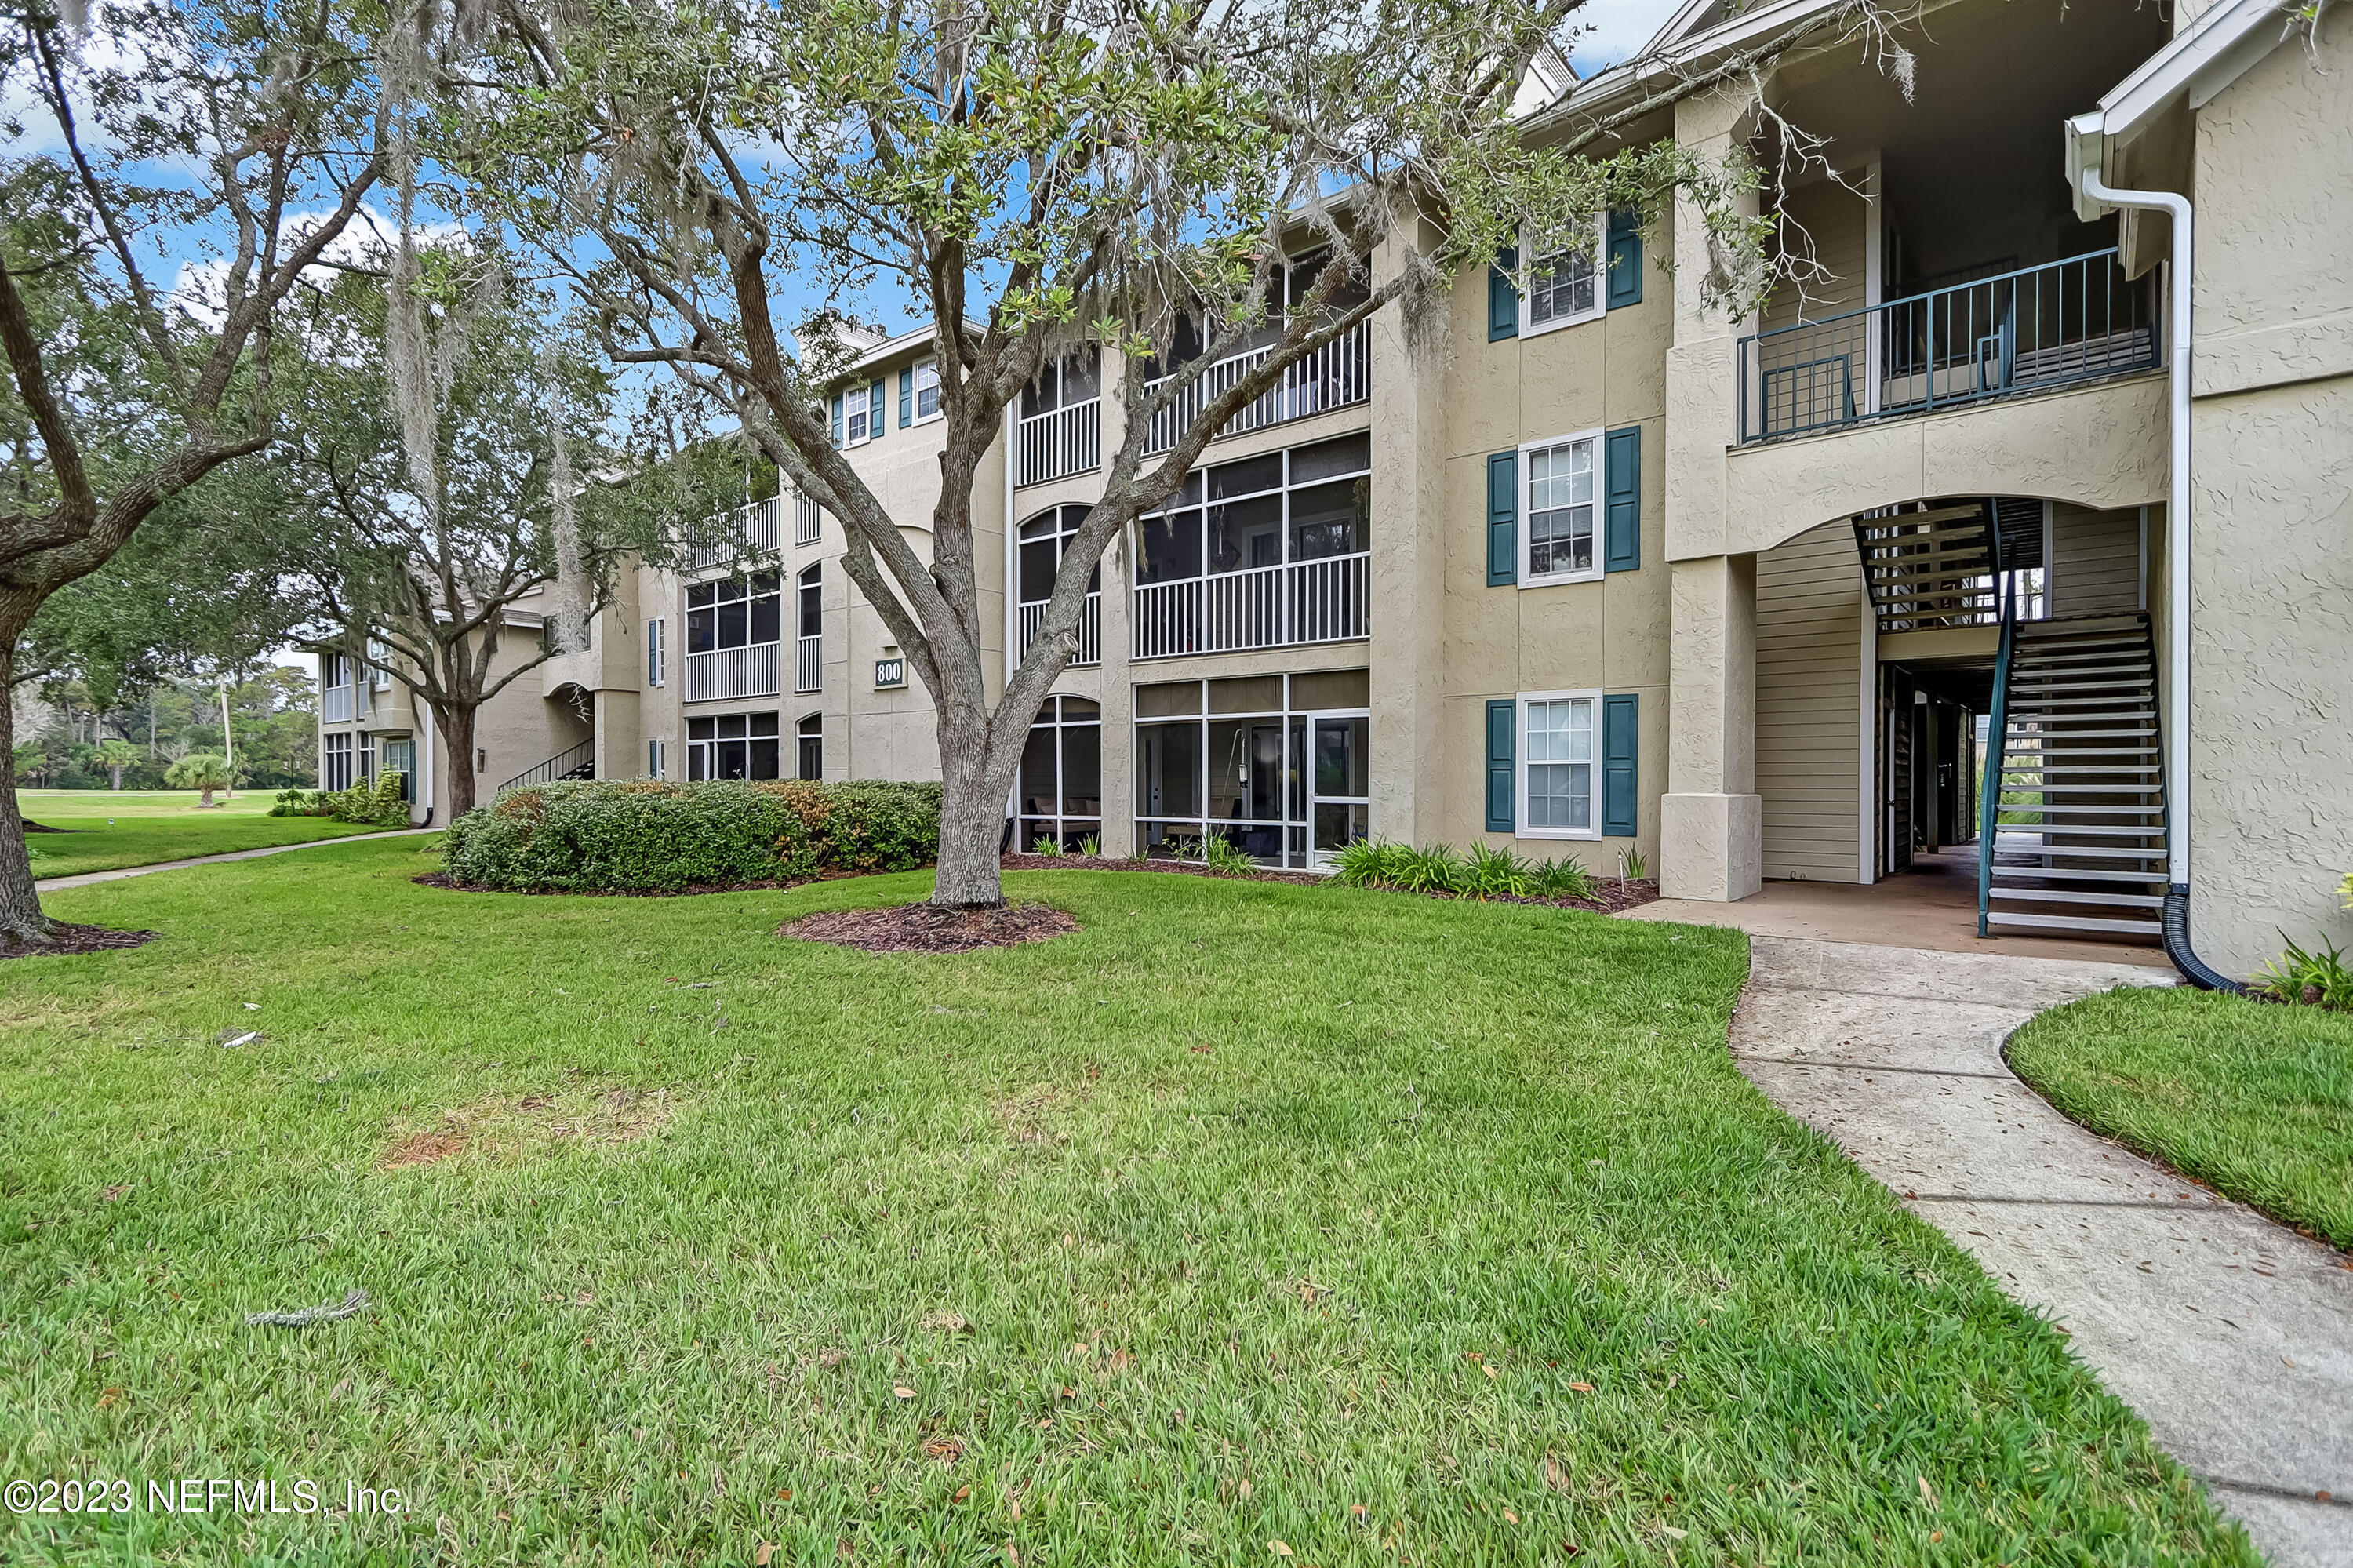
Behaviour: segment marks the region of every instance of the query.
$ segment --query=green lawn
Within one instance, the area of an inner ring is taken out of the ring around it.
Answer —
[[[746,1563],[765,1541],[780,1564],[1530,1563],[2253,1563],[2252,1550],[2046,1328],[1822,1140],[1769,1107],[1733,1068],[1724,1036],[1746,964],[1738,933],[1356,891],[1117,873],[1043,872],[1008,880],[1074,913],[1084,928],[1057,941],[954,957],[876,956],[776,938],[784,918],[921,895],[923,873],[693,899],[530,897],[430,891],[407,880],[433,864],[414,838],[110,884],[53,899],[61,916],[163,931],[140,950],[0,965],[0,1477],[259,1478],[400,1489],[416,1511],[353,1520],[216,1515],[13,1520],[0,1556],[67,1563]],[[301,1330],[246,1328],[246,1313],[337,1300],[359,1286],[375,1298],[361,1317]]]
[[[272,845],[382,831],[320,817],[269,818],[275,790],[242,790],[210,810],[200,809],[195,791],[79,791],[19,789],[19,809],[30,821],[68,832],[26,835],[36,878],[47,878]]]
[[[2133,989],[2098,996],[2043,1013],[2014,1037],[2008,1052],[2013,1068],[2073,1118],[2342,1247],[2353,1246],[2353,1015],[2184,989]]]

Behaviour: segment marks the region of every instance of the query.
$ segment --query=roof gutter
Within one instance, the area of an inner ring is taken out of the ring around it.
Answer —
[[[2169,481],[2167,522],[2168,663],[2167,723],[2163,743],[2167,806],[2167,887],[2160,918],[2164,952],[2184,977],[2200,989],[2232,991],[2245,989],[2200,960],[2191,946],[2189,919],[2190,885],[2189,741],[2191,711],[2189,688],[2191,461],[2190,384],[2193,282],[2192,207],[2188,198],[2173,192],[2123,189],[2107,185],[2102,178],[2109,141],[2102,111],[2071,119],[2066,125],[2066,171],[2082,209],[2087,205],[2163,212],[2170,218],[2168,384]]]

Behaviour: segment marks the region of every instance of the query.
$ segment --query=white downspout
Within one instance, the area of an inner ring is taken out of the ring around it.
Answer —
[[[420,736],[422,752],[419,769],[423,788],[418,790],[425,813],[421,826],[430,826],[435,813],[435,774],[433,760],[436,722],[428,707],[422,723],[414,726]],[[416,702],[412,693],[412,705]]]
[[[2191,608],[2189,548],[2191,456],[2190,382],[2193,283],[2192,206],[2187,197],[2171,192],[2118,189],[2102,181],[2100,152],[2105,147],[2095,113],[2069,126],[2080,162],[2073,170],[2082,195],[2106,206],[2166,212],[2170,221],[2168,397],[2170,446],[2168,517],[2168,698],[2164,749],[2168,812],[2168,883],[2162,916],[2163,941],[2168,956],[2191,982],[2204,989],[2238,991],[2244,988],[2205,965],[2191,949],[2188,924],[2190,873],[2189,750],[2190,715],[2189,660]]]

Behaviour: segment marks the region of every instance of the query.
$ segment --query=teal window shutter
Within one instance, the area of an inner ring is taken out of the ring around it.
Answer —
[[[1604,699],[1602,833],[1607,836],[1634,836],[1638,830],[1639,697],[1634,694],[1607,695]]]
[[[837,393],[830,401],[830,430],[832,444],[838,449],[843,446],[845,436],[844,413],[844,397]]]
[[[1518,489],[1518,454],[1515,450],[1491,454],[1487,461],[1488,550],[1487,577],[1488,586],[1509,586],[1516,583],[1518,546],[1517,509]]]
[[[1486,793],[1485,829],[1495,833],[1515,832],[1516,779],[1515,773],[1515,745],[1518,705],[1514,699],[1490,700],[1486,705]]]
[[[1606,308],[1614,309],[1641,303],[1643,291],[1643,258],[1640,212],[1632,208],[1612,208],[1608,218]]]
[[[899,375],[899,401],[898,424],[901,429],[908,428],[913,422],[913,372],[912,366],[902,369]]]
[[[1520,297],[1512,275],[1517,269],[1517,248],[1499,249],[1494,265],[1491,266],[1489,281],[1489,338],[1491,342],[1516,337],[1520,308]]]
[[[870,439],[878,439],[887,428],[886,394],[885,381],[879,377],[871,382],[868,390]]]
[[[1605,538],[1604,563],[1606,572],[1637,570],[1641,566],[1641,431],[1638,426],[1607,431],[1604,440]]]

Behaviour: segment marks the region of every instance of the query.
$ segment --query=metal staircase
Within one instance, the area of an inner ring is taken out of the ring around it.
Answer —
[[[2158,937],[2163,901],[2167,825],[2153,644],[2148,617],[2142,613],[2079,616],[2040,621],[2018,620],[2006,600],[1981,804],[1979,935],[2006,930],[2081,931]]]
[[[1999,542],[1992,502],[1972,501],[1858,517],[1853,522],[1865,578],[1883,632],[1991,624],[1999,614],[1995,565]]]

